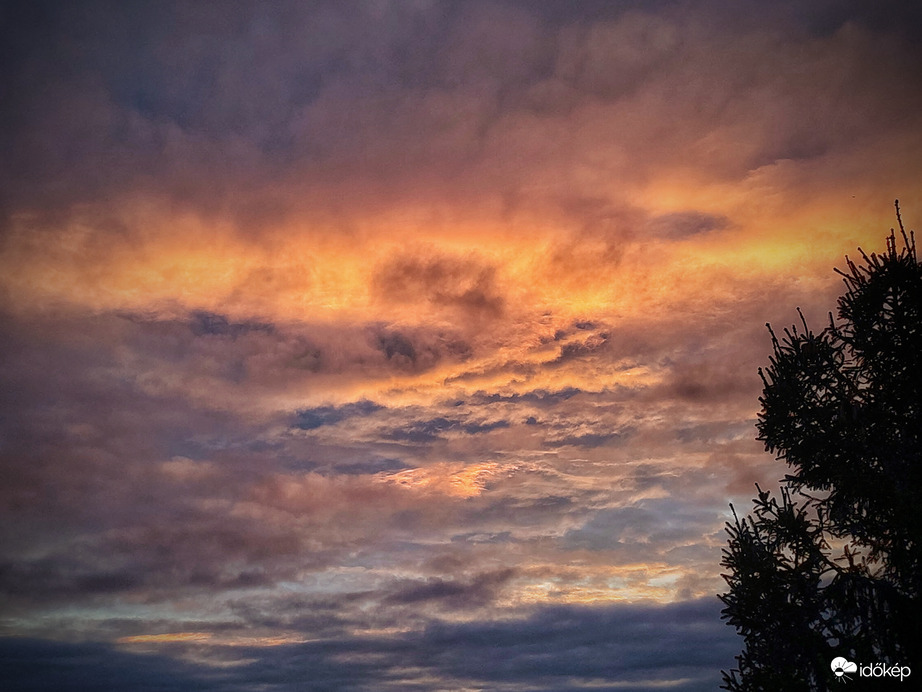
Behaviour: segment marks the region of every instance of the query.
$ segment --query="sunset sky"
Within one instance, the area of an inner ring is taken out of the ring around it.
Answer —
[[[746,512],[757,481],[769,488],[786,472],[754,438],[762,366],[771,351],[765,322],[782,327],[797,319],[796,306],[820,328],[835,305],[845,254],[883,249],[898,198],[908,228],[922,219],[922,16],[917,1],[332,1],[326,2],[3,2],[0,13],[0,672],[14,689],[250,690],[714,690],[743,643],[719,618],[720,560],[731,503]]]

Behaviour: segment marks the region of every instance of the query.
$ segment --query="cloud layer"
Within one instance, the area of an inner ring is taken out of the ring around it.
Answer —
[[[602,2],[445,2],[162,4],[7,4],[0,11],[4,68],[0,177],[0,515],[0,632],[21,689],[92,686],[93,670],[141,689],[156,675],[169,689],[300,689],[307,669],[323,689],[583,689],[713,689],[719,668],[732,666],[734,642],[713,601],[729,501],[745,507],[756,480],[768,486],[784,473],[753,438],[759,383],[756,371],[770,352],[763,323],[788,324],[799,304],[811,322],[823,323],[840,287],[830,269],[858,246],[880,248],[898,196],[908,221],[922,209],[919,12],[914,3],[847,3]],[[48,660],[58,660],[71,682],[46,678]]]

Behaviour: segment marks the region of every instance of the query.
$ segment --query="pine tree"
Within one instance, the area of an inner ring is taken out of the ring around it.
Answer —
[[[768,325],[774,350],[768,368],[759,371],[763,381],[757,438],[789,468],[778,499],[759,487],[753,514],[728,524],[729,543],[721,560],[729,590],[720,596],[725,606],[721,615],[745,640],[736,671],[724,672],[724,688],[733,692],[764,690],[826,690],[837,680],[829,664],[839,655],[851,661],[908,665],[922,678],[920,588],[922,584],[922,265],[918,262],[913,233],[906,234],[896,203],[902,246],[898,251],[895,231],[891,230],[884,255],[861,253],[861,264],[847,259],[847,272],[839,271],[847,289],[838,302],[838,322],[829,314],[829,327],[813,333],[800,313],[801,326],[785,330],[779,339]]]

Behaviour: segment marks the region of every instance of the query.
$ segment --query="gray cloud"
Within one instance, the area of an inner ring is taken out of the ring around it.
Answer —
[[[367,416],[385,408],[366,399],[358,402],[352,403],[337,407],[333,406],[326,406],[298,411],[296,417],[295,427],[305,430],[309,430],[328,425],[336,424],[353,417],[360,416]]]
[[[446,580],[439,578],[430,578],[423,582],[415,581],[397,584],[393,593],[385,598],[385,604],[407,605],[434,602],[456,609],[469,609],[491,604],[504,584],[515,576],[516,570],[506,569],[498,571],[480,574],[469,580]]]
[[[499,316],[503,311],[504,299],[495,285],[495,268],[469,259],[462,259],[447,257],[405,257],[397,257],[381,268],[373,278],[373,288],[391,300],[406,302],[425,300],[435,305],[457,308],[465,312],[490,317]]]
[[[323,219],[351,204],[387,205],[386,197],[413,198],[427,191],[467,198],[492,191],[522,205],[542,204],[527,188],[535,174],[564,196],[570,188],[567,177],[551,184],[546,133],[579,152],[610,146],[593,122],[574,130],[566,118],[599,100],[644,112],[666,98],[675,114],[672,128],[659,127],[657,116],[638,121],[619,107],[612,114],[612,126],[630,133],[616,140],[637,175],[677,154],[721,176],[739,176],[776,160],[814,157],[883,129],[911,128],[918,103],[916,50],[901,35],[920,22],[911,3],[896,3],[885,14],[864,1],[802,10],[793,4],[770,11],[749,2],[745,11],[721,2],[722,22],[708,3],[638,3],[606,9],[551,10],[518,3],[355,4],[349,12],[325,3],[285,5],[271,11],[257,3],[237,3],[220,11],[167,3],[157,11],[98,2],[67,8],[41,2],[5,10],[10,100],[5,107],[4,209],[47,214],[131,192],[161,191],[179,205],[203,214],[231,214],[243,229],[257,231],[299,209]],[[591,227],[611,217],[601,211],[624,202],[586,195],[596,203],[580,213]],[[724,129],[740,140],[733,154],[710,148],[711,134]],[[820,30],[813,34],[790,30],[803,14]],[[100,215],[95,229],[125,227],[117,216]]]
[[[60,643],[32,640],[0,639],[4,659],[8,662],[7,682],[16,692],[51,687],[71,692],[120,681],[138,690],[170,689],[247,690],[268,686],[280,690],[304,689],[305,684],[329,690],[399,689],[413,683],[438,687],[474,685],[500,690],[524,685],[533,690],[579,690],[590,682],[640,690],[659,683],[684,692],[712,690],[719,680],[719,668],[730,666],[736,646],[732,632],[716,619],[719,603],[711,599],[669,606],[612,606],[601,608],[543,608],[521,619],[433,625],[404,635],[325,639],[321,641],[265,647],[241,646],[223,647],[219,644],[178,644],[167,648],[172,656],[138,654],[104,645]],[[211,661],[236,664],[219,667],[177,662],[176,654],[183,652]]]

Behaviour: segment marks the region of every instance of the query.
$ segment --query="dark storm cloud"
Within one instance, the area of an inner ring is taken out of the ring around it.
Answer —
[[[464,360],[471,355],[471,346],[459,336],[443,330],[433,332],[426,329],[399,329],[380,324],[367,327],[368,344],[383,355],[388,365],[398,370],[412,372],[418,372],[430,369],[436,365],[444,358],[455,360]]]
[[[922,28],[922,8],[911,0],[892,0],[886,3],[881,3],[870,0],[822,0],[806,4],[800,3],[788,3],[790,12],[806,22],[810,29],[820,34],[829,34],[840,28],[844,24],[849,22],[865,26],[875,31],[896,33],[911,37],[918,36]]]
[[[392,430],[388,435],[391,439],[416,443],[428,443],[442,437],[447,433],[456,432],[463,433],[467,435],[477,435],[510,427],[510,422],[505,420],[481,421],[474,421],[441,417],[431,419],[410,421]]]
[[[581,227],[574,241],[583,236],[607,240],[607,245],[602,257],[607,261],[617,263],[627,243],[661,239],[676,240],[711,231],[727,228],[731,221],[723,216],[694,210],[685,210],[656,215],[630,205],[613,203],[611,199],[599,197],[564,197],[559,203],[561,210]]]
[[[600,332],[592,335],[582,340],[571,341],[563,345],[554,363],[561,363],[577,359],[583,358],[604,347],[611,335],[606,332]]]
[[[718,626],[710,622],[715,606],[711,600],[657,608],[634,606],[614,606],[603,608],[554,608],[542,610],[523,622],[461,625],[438,625],[429,630],[430,646],[438,650],[437,659],[457,676],[497,681],[527,679],[539,689],[562,689],[577,688],[581,679],[599,679],[609,682],[636,683],[640,688],[645,683],[670,680],[677,682],[676,689],[708,689],[717,677],[714,672],[727,657],[733,642]],[[687,656],[687,632],[700,628],[702,638],[695,647],[703,657]],[[469,639],[482,642],[479,653],[464,646]]]
[[[695,211],[688,212],[678,212],[656,216],[649,221],[646,229],[653,237],[666,238],[681,238],[726,228],[730,221],[723,217]]]
[[[192,314],[190,321],[190,327],[193,333],[197,336],[209,335],[228,336],[232,339],[251,331],[259,331],[272,332],[273,326],[269,324],[254,322],[234,322],[224,315],[203,311],[197,311]]]
[[[65,644],[32,640],[0,639],[0,650],[7,663],[7,684],[17,691],[55,688],[65,692],[89,690],[121,680],[138,690],[218,689],[236,691],[270,688],[283,692],[310,687],[329,690],[405,689],[416,684],[439,688],[474,686],[500,690],[510,688],[566,692],[582,689],[588,684],[640,690],[659,685],[686,692],[712,691],[719,680],[719,669],[730,666],[738,645],[732,632],[717,619],[717,601],[710,599],[666,606],[553,607],[537,609],[524,619],[459,623],[434,623],[420,631],[387,637],[371,635],[265,647],[180,644],[170,649],[236,665],[216,667],[177,662],[173,657],[135,654],[99,644]]]
[[[511,496],[493,500],[488,499],[475,508],[467,508],[463,515],[465,528],[480,526],[486,529],[493,527],[513,527],[513,534],[519,528],[551,526],[559,525],[562,520],[586,514],[588,505],[604,496],[603,492],[583,492],[571,491],[570,495],[545,494],[538,497],[519,497]]]
[[[702,403],[711,402],[726,402],[737,397],[751,397],[757,384],[754,377],[741,378],[737,370],[720,363],[674,364],[672,371],[673,378],[668,387],[674,396],[683,400]]]
[[[383,409],[384,407],[368,400],[364,400],[357,402],[343,405],[338,407],[334,406],[319,407],[297,411],[295,427],[305,430],[312,430],[327,425],[333,425],[353,417],[362,417],[367,416]]]
[[[0,588],[6,610],[11,614],[34,608],[47,610],[78,603],[91,604],[107,597],[141,598],[154,603],[181,593],[214,593],[271,586],[280,580],[294,578],[293,564],[302,569],[336,560],[329,550],[305,554],[304,536],[289,527],[258,523],[227,513],[198,511],[187,487],[181,500],[171,501],[169,487],[153,487],[138,495],[121,488],[110,488],[113,497],[107,505],[110,525],[106,531],[92,533],[86,530],[63,547],[44,536],[30,546],[41,557],[21,556],[14,562],[0,563]],[[156,501],[160,516],[149,516],[142,510],[133,515],[129,504]],[[59,510],[55,514],[57,521],[78,523],[83,518],[73,511]],[[229,511],[231,492],[222,500]]]
[[[493,601],[504,584],[515,576],[516,570],[507,569],[478,575],[471,580],[446,580],[438,578],[430,578],[425,581],[409,581],[396,584],[394,592],[385,598],[385,604],[404,605],[431,602],[436,602],[440,605],[458,609],[477,607],[489,604]]]
[[[233,692],[247,689],[247,683],[237,684],[214,675],[193,664],[187,664],[167,655],[136,654],[115,650],[109,645],[94,643],[70,643],[28,639],[0,638],[0,658],[3,662],[4,687],[9,692],[37,692],[53,689],[63,692],[88,692],[105,688],[132,689],[141,692],[178,692],[195,688],[204,692],[222,690]]]
[[[135,589],[142,585],[142,575],[134,570],[109,571],[96,565],[78,564],[72,557],[65,557],[59,561],[49,557],[29,563],[23,561],[0,564],[0,590],[7,605],[26,598],[43,604],[57,600],[61,602],[71,602],[76,599],[89,598],[99,595],[115,594]]]
[[[58,324],[43,318],[10,323],[27,341],[30,335],[45,333],[48,343],[28,356],[33,360],[58,357],[51,354],[57,348],[73,348],[74,342],[99,340],[93,357],[106,364],[114,374],[122,366],[133,368],[132,378],[162,381],[163,391],[179,385],[182,378],[194,379],[206,386],[219,386],[224,383],[270,388],[299,382],[314,376],[332,375],[374,377],[376,372],[386,377],[394,373],[425,371],[442,362],[459,362],[471,357],[471,345],[448,329],[430,329],[425,327],[393,328],[381,323],[349,325],[343,328],[311,323],[275,324],[250,320],[234,320],[220,313],[197,311],[185,319],[124,312],[96,315],[87,321],[82,313],[63,313]],[[133,360],[130,365],[122,363],[111,355],[120,347],[130,348]],[[83,330],[83,336],[68,339],[52,332],[56,327]],[[34,380],[38,385],[40,372],[27,372]],[[336,417],[334,412],[317,412],[319,416]],[[346,409],[344,416],[352,415],[359,410]]]
[[[437,306],[455,307],[470,313],[496,317],[502,312],[504,301],[495,284],[496,268],[470,259],[443,256],[429,257],[416,257],[403,256],[394,259],[379,269],[372,281],[373,288],[391,301],[410,302],[425,300]]]
[[[485,404],[507,402],[514,403],[523,402],[534,405],[552,407],[577,395],[584,394],[579,388],[568,386],[556,391],[541,389],[506,395],[498,393],[488,394],[484,392],[478,392],[473,395],[472,402]]]
[[[423,443],[430,442],[441,436],[441,434],[459,425],[458,421],[454,421],[441,417],[436,418],[424,421],[416,421],[393,431],[389,434],[393,439],[406,441],[414,443]]]

